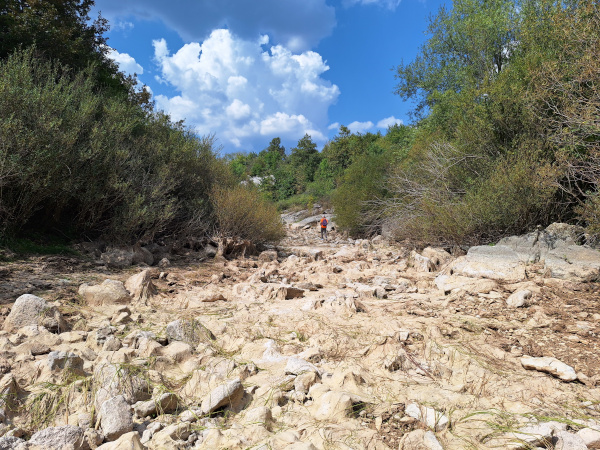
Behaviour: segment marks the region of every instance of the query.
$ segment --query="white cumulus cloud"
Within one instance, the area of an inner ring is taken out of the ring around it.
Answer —
[[[268,38],[264,35],[255,40],[246,40],[238,37],[226,29],[213,30],[208,38],[201,43],[188,43],[172,54],[163,39],[154,41],[155,58],[160,68],[161,80],[176,89],[179,95],[171,97],[160,95],[156,97],[157,105],[169,113],[175,121],[183,119],[200,134],[215,133],[222,142],[247,149],[262,145],[275,136],[296,141],[307,132],[317,142],[324,142],[328,121],[327,110],[337,99],[340,93],[339,87],[321,77],[329,68],[319,54],[311,51],[295,52],[281,45],[268,46]]]
[[[387,129],[389,127],[395,125],[402,125],[403,123],[404,122],[400,119],[396,119],[393,115],[389,117],[381,120],[377,123],[377,128]]]
[[[119,66],[119,70],[129,75],[133,75],[135,73],[139,75],[143,74],[144,71],[142,66],[136,62],[136,61],[133,57],[126,53],[120,53],[114,49],[110,49],[108,53],[108,57],[114,60]]]
[[[350,123],[347,128],[352,132],[355,133],[362,133],[369,130],[369,129],[373,128],[374,124],[370,121],[364,122],[353,121],[355,122]]]

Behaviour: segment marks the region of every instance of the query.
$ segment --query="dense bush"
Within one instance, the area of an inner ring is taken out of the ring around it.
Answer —
[[[340,185],[332,195],[332,201],[336,215],[336,223],[343,229],[354,235],[368,235],[378,231],[381,221],[381,217],[373,204],[374,201],[383,199],[387,196],[386,181],[390,164],[390,158],[386,155],[364,155],[357,158],[354,162],[345,172],[341,180]]]
[[[134,102],[124,101],[122,97],[99,92],[92,76],[94,65],[84,72],[73,73],[63,66],[35,58],[33,50],[15,53],[0,63],[0,229],[4,234],[13,235],[26,231],[67,232],[75,236],[104,237],[112,241],[133,242],[166,235],[201,234],[212,228],[214,223],[210,193],[216,185],[225,187],[233,185],[233,179],[224,162],[216,157],[212,137],[198,138],[181,125],[172,123],[166,115],[146,110]]]
[[[237,237],[249,240],[256,244],[280,240],[284,235],[284,230],[280,217],[274,204],[262,198],[255,189],[239,185],[228,187],[217,187],[212,194],[212,200],[214,207],[214,213],[217,220],[218,232],[225,237]]]

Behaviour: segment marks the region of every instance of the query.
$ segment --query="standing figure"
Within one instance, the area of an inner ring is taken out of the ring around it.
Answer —
[[[320,221],[321,233],[321,240],[325,239],[326,241],[327,239],[327,228],[328,222],[325,216],[325,214],[324,213]]]

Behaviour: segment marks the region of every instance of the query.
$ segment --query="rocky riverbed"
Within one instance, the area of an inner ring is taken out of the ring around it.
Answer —
[[[124,254],[80,257],[37,257],[0,265],[3,330],[0,334],[0,449],[187,449],[470,449],[507,448],[600,449],[600,311],[598,307],[600,253],[586,245],[580,229],[560,224],[490,246],[470,248],[468,252],[437,248],[412,249],[388,243],[384,238],[354,241],[332,232],[328,241],[321,241],[312,221],[293,219],[285,242],[255,256],[231,256],[210,246],[171,255],[164,249],[137,250],[152,266],[132,257],[116,269]]]

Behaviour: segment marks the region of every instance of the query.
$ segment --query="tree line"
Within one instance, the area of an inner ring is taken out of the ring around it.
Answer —
[[[414,128],[402,125],[393,125],[384,133],[353,133],[345,126],[341,126],[337,135],[319,151],[309,135],[304,135],[288,153],[282,145],[280,138],[274,138],[265,149],[257,153],[228,155],[229,168],[239,180],[253,180],[265,198],[278,204],[280,210],[293,207],[305,207],[318,202],[331,205],[336,213],[336,223],[355,235],[375,232],[380,225],[367,202],[372,199],[387,197],[386,179],[391,175],[390,169],[404,158],[414,135]]]

